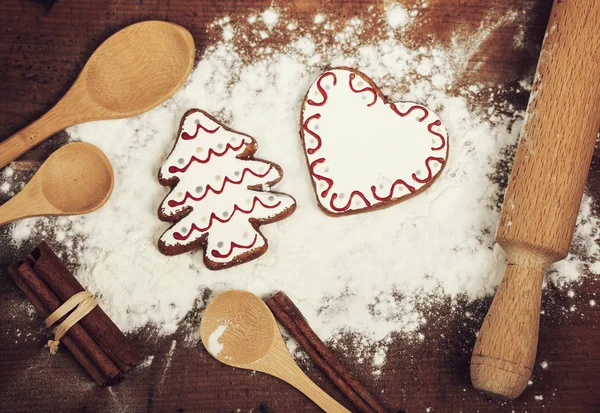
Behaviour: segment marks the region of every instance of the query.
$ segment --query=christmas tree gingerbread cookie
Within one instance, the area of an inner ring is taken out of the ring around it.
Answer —
[[[320,75],[308,91],[302,106],[300,132],[311,178],[319,206],[327,214],[340,215],[363,212],[395,204],[422,192],[436,180],[444,168],[448,155],[448,135],[440,119],[431,109],[413,102],[387,103],[384,96],[371,79],[359,71],[343,67],[330,70]]]
[[[268,242],[259,230],[259,226],[280,220],[290,215],[295,209],[295,200],[290,195],[270,191],[270,187],[282,180],[282,169],[277,164],[253,158],[258,146],[252,137],[232,130],[202,110],[192,109],[185,113],[181,121],[175,145],[159,172],[158,179],[161,184],[172,188],[158,209],[159,219],[174,223],[159,239],[158,248],[164,255],[174,255],[200,248],[204,249],[204,261],[207,267],[214,270],[225,268],[257,258],[267,250]]]

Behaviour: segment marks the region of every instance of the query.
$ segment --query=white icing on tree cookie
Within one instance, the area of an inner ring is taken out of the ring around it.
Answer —
[[[159,239],[159,250],[167,255],[179,254],[198,248],[204,248],[204,261],[210,269],[224,268],[254,259],[266,251],[268,244],[257,226],[281,220],[295,210],[295,200],[289,195],[269,191],[270,187],[282,179],[282,169],[276,164],[252,158],[257,149],[257,143],[252,137],[234,131],[221,124],[202,110],[191,109],[182,118],[176,145],[159,171],[159,182],[174,187],[159,207],[158,215],[161,220],[175,222]]]
[[[302,106],[301,132],[307,160],[316,195],[321,208],[328,214],[338,214],[362,212],[399,202],[424,190],[439,176],[447,160],[448,154],[448,135],[441,121],[433,111],[419,104],[410,102],[388,103],[370,78],[360,72],[346,68],[336,68],[323,73],[309,89]]]

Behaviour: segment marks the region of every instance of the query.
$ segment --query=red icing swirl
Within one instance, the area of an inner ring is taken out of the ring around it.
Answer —
[[[377,99],[377,94],[374,89],[370,87],[366,87],[362,89],[359,90],[355,89],[352,83],[354,79],[357,76],[353,73],[350,73],[349,78],[349,86],[351,90],[355,93],[369,92],[373,94],[373,101],[366,106],[370,107],[372,106],[376,103]]]
[[[403,113],[397,108],[396,104],[392,103],[393,104],[390,104],[391,109],[397,114],[402,117],[406,117],[407,116],[412,112],[416,110],[420,110],[424,113],[423,117],[420,118],[419,121],[420,122],[424,121],[428,116],[429,115],[429,111],[424,107],[420,105],[414,105],[410,107],[407,111]]]
[[[320,93],[322,97],[322,101],[318,103],[311,99],[307,99],[307,103],[313,106],[323,106],[327,102],[328,96],[326,90],[321,86],[321,82],[325,77],[329,76],[333,76],[333,85],[335,86],[337,83],[337,79],[336,75],[332,72],[326,72],[318,79],[317,84],[317,88]]]
[[[218,250],[214,249],[211,252],[213,256],[217,258],[224,259],[228,258],[233,252],[234,248],[247,249],[251,249],[255,244],[258,238],[258,234],[255,234],[253,241],[248,245],[242,245],[232,241],[230,244],[230,247],[229,251],[225,254],[221,254]]]
[[[325,181],[328,185],[326,189],[321,192],[321,197],[326,197],[332,187],[334,183],[332,179],[321,175],[317,174],[314,170],[318,163],[319,164],[324,162],[327,160],[324,158],[319,158],[311,163],[310,165],[310,169],[311,175],[315,178],[319,180]]]
[[[430,123],[428,126],[428,131],[432,134],[440,138],[441,140],[441,145],[438,147],[432,147],[431,150],[435,151],[443,149],[445,147],[446,143],[444,136],[437,132],[432,130],[433,125],[434,126],[441,126],[442,124],[440,120],[439,119],[434,122]]]
[[[371,204],[366,198],[362,192],[355,190],[351,194],[346,205],[342,207],[335,207],[334,202],[338,197],[338,193],[333,193],[330,200],[330,208],[337,212],[343,212],[349,209],[353,199],[355,195],[361,198],[367,207],[371,207]]]
[[[316,146],[313,148],[309,148],[307,149],[307,153],[311,155],[315,153],[317,150],[321,148],[322,142],[320,135],[309,129],[309,123],[314,119],[319,119],[321,118],[321,114],[316,114],[306,119],[303,125],[303,130],[315,138],[317,142]]]
[[[418,178],[415,172],[412,175],[413,180],[414,180],[419,183],[425,183],[432,179],[432,171],[430,165],[429,165],[431,161],[436,161],[440,163],[440,164],[444,164],[445,163],[445,159],[444,158],[432,157],[428,157],[425,162],[426,167],[428,171],[428,174],[426,178],[422,179]]]
[[[394,190],[397,185],[402,185],[407,188],[410,193],[413,193],[415,190],[415,188],[408,184],[403,180],[401,179],[397,179],[392,185],[389,192],[388,196],[384,197],[381,197],[377,195],[376,190],[376,186],[371,186],[371,191],[375,199],[379,201],[388,201],[392,199]]]

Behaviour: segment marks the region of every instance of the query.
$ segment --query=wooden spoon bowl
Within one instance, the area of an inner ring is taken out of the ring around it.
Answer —
[[[235,367],[259,371],[282,379],[305,394],[326,412],[337,413],[350,413],[346,409],[317,386],[301,371],[287,350],[271,311],[261,299],[252,293],[241,291],[229,291],[217,296],[207,307],[202,318],[200,333],[203,344],[212,356],[222,363]]]
[[[114,119],[131,117],[145,112],[162,103],[174,94],[184,83],[192,69],[195,56],[195,47],[193,38],[187,30],[175,24],[158,21],[146,21],[126,27],[103,42],[90,58],[73,85],[61,100],[47,113],[39,119],[13,136],[0,143],[0,168],[58,131],[79,123],[95,120]]]
[[[96,210],[105,204],[110,197],[114,184],[114,175],[112,167],[109,161],[100,149],[91,144],[79,142],[66,145],[51,155],[21,192],[0,207],[0,225],[20,219],[35,216],[49,216],[85,214]]]

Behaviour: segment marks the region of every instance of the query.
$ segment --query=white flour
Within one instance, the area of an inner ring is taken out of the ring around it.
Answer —
[[[514,112],[508,104],[489,98],[504,89],[471,84],[458,93],[456,83],[479,46],[500,25],[485,25],[479,33],[454,37],[449,45],[410,45],[402,36],[420,10],[395,8],[373,12],[369,22],[354,18],[345,23],[333,20],[331,15],[316,12],[307,28],[274,8],[255,15],[221,18],[209,30],[214,42],[205,51],[186,86],[166,103],[134,119],[87,123],[67,130],[73,139],[96,143],[107,155],[115,169],[116,183],[112,197],[103,209],[83,217],[28,219],[13,226],[14,242],[33,244],[45,237],[67,250],[68,257],[81,264],[76,277],[92,291],[100,295],[101,305],[119,327],[128,332],[152,323],[162,335],[172,333],[207,287],[215,293],[234,288],[252,291],[264,297],[281,289],[293,299],[319,335],[327,341],[344,331],[360,332],[364,345],[388,342],[392,332],[411,333],[418,340],[417,329],[429,320],[421,304],[432,306],[446,297],[474,299],[492,293],[504,270],[505,254],[494,245],[499,187],[489,177],[505,157],[501,151],[516,142],[522,125],[522,113],[506,116],[498,109]],[[301,100],[308,87],[324,69],[340,65],[355,67],[370,76],[392,100],[413,100],[431,106],[443,120],[451,138],[448,165],[437,182],[425,193],[385,210],[333,219],[317,209],[298,132]],[[156,250],[157,239],[169,225],[157,220],[157,208],[168,191],[157,182],[157,171],[174,144],[176,129],[183,113],[192,107],[203,108],[236,130],[253,135],[259,142],[257,156],[281,164],[285,176],[276,189],[295,196],[299,208],[290,218],[262,228],[271,246],[262,258],[228,270],[212,272],[204,267],[200,252],[166,258]],[[592,215],[590,198],[585,196],[574,244],[587,261],[575,255],[555,266],[550,279],[559,286],[579,279],[588,262],[599,257],[597,219]],[[385,351],[376,353],[376,367],[383,365]],[[15,186],[5,171],[5,179]]]

